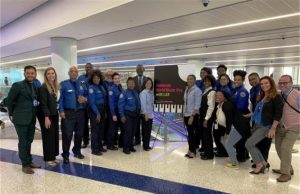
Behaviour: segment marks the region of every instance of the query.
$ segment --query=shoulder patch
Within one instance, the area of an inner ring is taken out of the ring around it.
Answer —
[[[244,92],[240,92],[240,97],[246,97],[246,93]]]
[[[111,91],[109,91],[109,95],[113,95],[113,92]]]
[[[90,95],[91,93],[92,95],[94,91],[91,87],[89,90]]]
[[[123,98],[124,97],[123,92],[121,95],[120,93],[120,98]]]

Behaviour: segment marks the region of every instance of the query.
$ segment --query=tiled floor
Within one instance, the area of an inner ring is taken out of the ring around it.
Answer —
[[[196,159],[186,159],[184,156],[188,145],[184,142],[163,144],[162,142],[157,142],[155,148],[149,152],[141,151],[139,146],[136,147],[138,152],[127,156],[120,151],[111,151],[106,153],[102,156],[95,156],[90,154],[90,148],[83,149],[82,153],[87,157],[83,160],[81,160],[71,157],[71,164],[67,166],[62,163],[56,167],[47,167],[42,161],[42,145],[40,140],[34,140],[32,147],[32,154],[36,155],[36,161],[43,164],[44,169],[38,169],[34,175],[27,175],[22,173],[20,164],[16,164],[19,160],[15,151],[17,148],[17,140],[2,139],[0,144],[1,150],[0,175],[1,183],[1,194],[24,193],[120,193],[141,193],[145,192],[156,193],[198,193],[219,191],[230,193],[300,193],[300,153],[293,154],[293,162],[295,173],[290,182],[286,183],[276,183],[277,175],[271,172],[261,175],[250,175],[249,172],[251,170],[249,161],[241,165],[240,170],[234,170],[224,167],[225,163],[225,158],[216,158],[212,161],[201,161],[198,156]],[[279,161],[273,145],[270,152],[270,158],[271,168],[275,168],[279,167]],[[296,148],[300,149],[299,141],[296,146]]]

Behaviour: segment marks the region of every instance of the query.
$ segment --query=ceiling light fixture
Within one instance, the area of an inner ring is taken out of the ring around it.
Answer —
[[[251,58],[247,59],[249,58],[243,59],[235,59],[223,60],[207,61],[204,63],[213,63],[228,62],[232,62],[247,61],[252,61],[265,60],[280,59],[285,59],[300,58],[300,56],[290,56],[288,57],[278,57],[262,58]]]
[[[275,20],[282,19],[290,17],[299,16],[300,12],[290,14],[282,15],[271,17],[243,22],[234,23],[232,24],[224,25],[213,27],[203,29],[199,29],[190,31],[183,32],[171,34],[159,36],[148,38],[130,41],[119,43],[102,46],[84,49],[78,50],[77,52],[79,53],[108,48],[114,47],[127,45],[145,42],[151,41],[168,38],[176,37],[186,35],[210,31],[223,29],[228,28],[237,27],[245,25],[253,24],[270,21]]]
[[[207,55],[220,54],[234,53],[243,52],[247,52],[264,50],[279,49],[283,48],[287,48],[300,47],[300,45],[287,45],[287,46],[269,47],[260,48],[248,49],[233,50],[227,51],[223,51],[204,53],[188,54],[184,55],[168,56],[163,57],[145,58],[136,59],[124,60],[114,61],[100,62],[92,63],[95,64],[108,64],[119,63],[132,62],[141,61],[152,60],[171,59],[178,58],[191,57]]]

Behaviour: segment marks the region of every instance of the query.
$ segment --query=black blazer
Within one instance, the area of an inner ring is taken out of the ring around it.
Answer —
[[[222,106],[222,111],[224,112],[226,120],[226,132],[228,135],[230,131],[233,123],[234,115],[234,107],[233,103],[229,101],[225,101]],[[217,105],[213,113],[214,120],[216,120],[216,119]]]
[[[262,110],[262,121],[264,126],[272,125],[274,120],[279,121],[280,121],[282,116],[283,110],[283,104],[284,106],[283,100],[280,94],[277,94],[274,99],[271,100],[265,103]]]
[[[50,94],[47,88],[46,84],[42,84],[42,85],[39,90],[40,104],[40,106],[45,117],[46,116],[53,116],[58,114],[57,107],[57,98],[54,94]]]
[[[133,78],[135,83],[135,88],[134,88],[138,93],[139,94],[142,90],[142,86],[144,85],[140,85],[139,86],[138,79],[138,75]],[[147,78],[144,74],[143,77],[142,84],[144,83],[144,82]]]

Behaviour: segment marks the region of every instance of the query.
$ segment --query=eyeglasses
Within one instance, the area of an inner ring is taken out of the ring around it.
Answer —
[[[278,85],[286,85],[291,82],[278,82]]]

